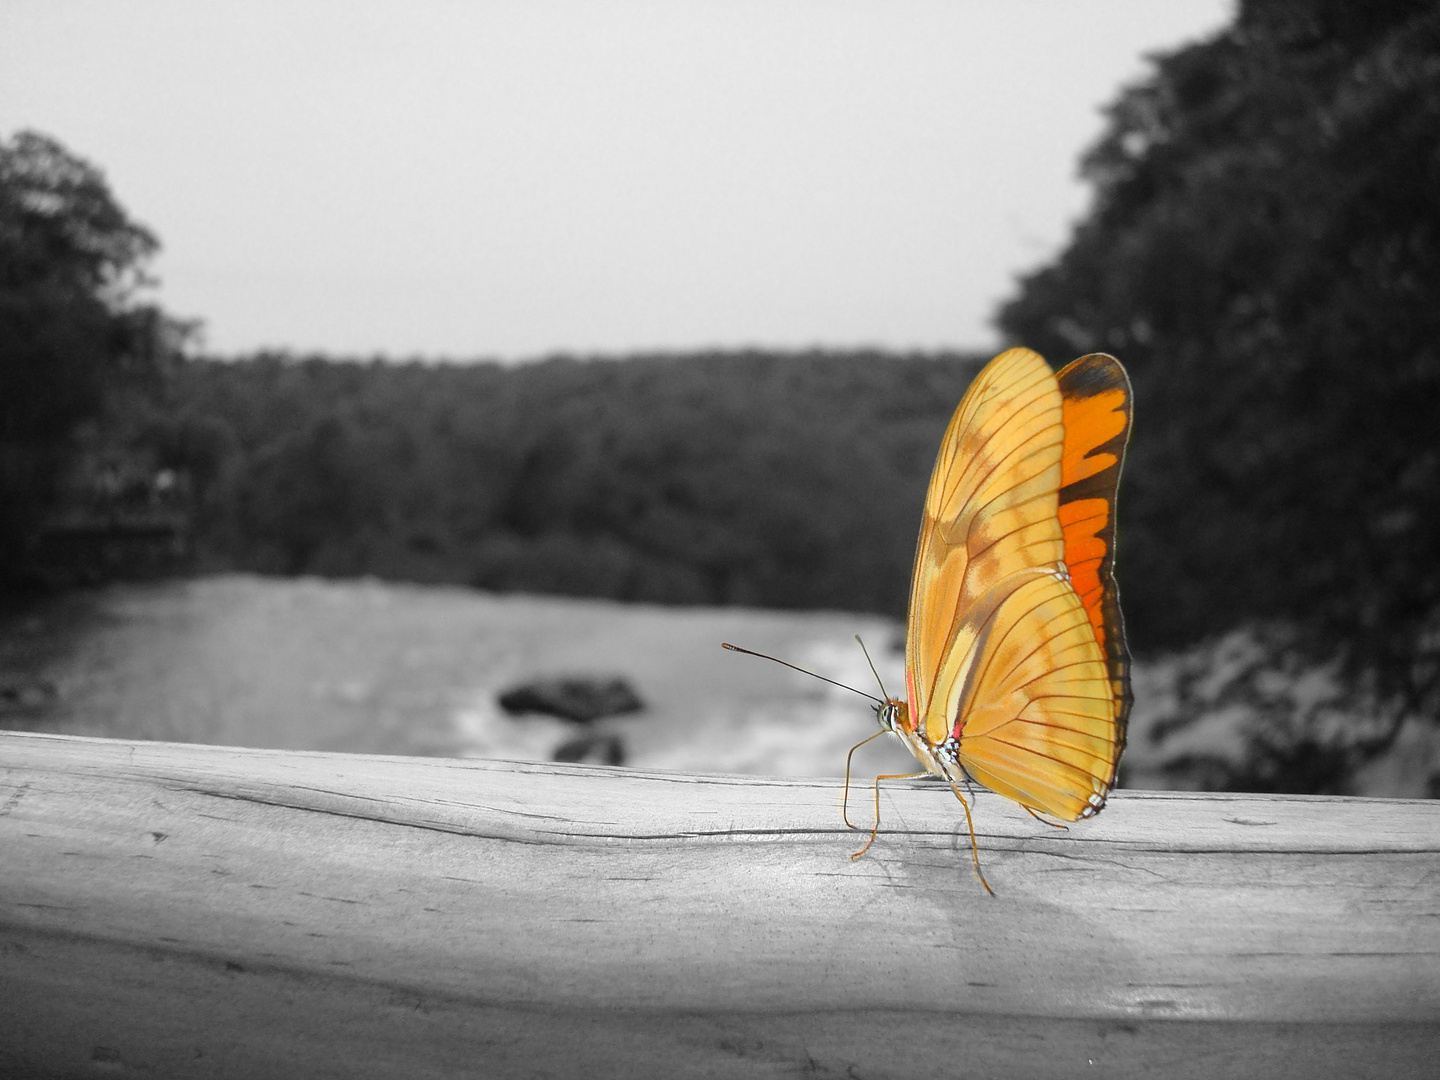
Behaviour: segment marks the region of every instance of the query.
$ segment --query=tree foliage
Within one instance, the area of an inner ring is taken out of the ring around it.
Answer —
[[[285,574],[362,575],[667,603],[827,607],[903,612],[923,489],[941,432],[981,359],[973,356],[899,357],[872,353],[783,355],[747,352],[600,360],[555,359],[517,367],[343,362],[269,354],[227,361],[192,361],[178,370],[169,391],[171,425],[220,460],[199,487],[201,542],[212,564]]]
[[[1058,261],[1027,278],[999,318],[1007,334],[1057,356],[1102,349],[1121,355],[1135,378],[1137,422],[1121,518],[1127,620],[1141,645],[1179,645],[1250,620],[1286,623],[1315,657],[1342,653],[1353,671],[1379,676],[1381,693],[1404,692],[1412,706],[1440,698],[1440,262],[1440,9],[1430,2],[1352,4],[1337,0],[1245,0],[1231,29],[1161,59],[1150,79],[1129,88],[1111,110],[1108,131],[1082,164],[1095,193],[1093,206]]]
[[[125,215],[98,170],[43,134],[23,132],[0,144],[0,567],[8,578],[24,565],[25,542],[55,499],[59,481],[71,457],[77,425],[102,413],[108,394],[118,387],[153,381],[172,352],[179,327],[140,297],[147,282],[144,269],[158,247],[153,235]]]

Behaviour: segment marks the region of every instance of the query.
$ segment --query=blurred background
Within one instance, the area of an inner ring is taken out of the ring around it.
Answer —
[[[864,637],[891,692],[903,684],[903,614],[922,494],[944,424],[981,363],[1010,343],[1036,347],[1057,366],[1097,348],[1120,356],[1135,381],[1136,422],[1120,500],[1118,574],[1135,665],[1136,702],[1122,786],[1440,797],[1440,4],[1412,2],[852,2],[211,3],[10,0],[0,11],[0,728],[288,748],[577,760],[714,771],[833,776],[875,720],[858,696],[719,649],[721,639],[770,652],[869,692],[875,681],[852,636]],[[866,756],[866,771],[898,763],[899,749]]]

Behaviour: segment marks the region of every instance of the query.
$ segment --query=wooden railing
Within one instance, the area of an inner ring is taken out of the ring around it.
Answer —
[[[650,773],[594,767],[269,751],[22,734],[0,734],[0,1076],[273,1077],[481,1077],[1420,1076],[1440,1065],[1440,802],[1119,792],[1099,818],[1061,833],[982,793],[975,818],[992,899],[973,878],[962,816],[949,789],[917,780],[884,788],[881,835],[865,859],[850,861],[858,839],[839,820],[837,782]]]

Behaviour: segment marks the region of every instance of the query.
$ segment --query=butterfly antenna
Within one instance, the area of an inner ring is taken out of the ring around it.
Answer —
[[[772,661],[835,686],[843,688],[864,697],[878,705],[885,705],[884,701],[848,685],[767,654],[760,653],[731,644],[722,642],[722,648],[744,654]]]
[[[864,645],[863,641],[857,633],[854,638],[861,649],[881,690],[883,697],[888,701],[890,697],[867,649]]]

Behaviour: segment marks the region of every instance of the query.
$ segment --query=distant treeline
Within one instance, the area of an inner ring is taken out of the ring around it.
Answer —
[[[559,358],[523,365],[342,362],[274,355],[183,363],[169,380],[166,408],[152,418],[142,440],[155,449],[154,465],[192,478],[200,557],[211,564],[279,574],[359,575],[667,603],[851,609],[903,613],[923,491],[943,427],[984,357],[957,355],[903,357],[870,352],[778,354],[747,352],[584,360]]]

